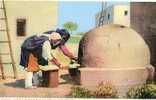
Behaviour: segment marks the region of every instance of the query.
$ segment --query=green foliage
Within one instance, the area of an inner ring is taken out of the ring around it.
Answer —
[[[130,98],[144,98],[144,95],[145,89],[144,85],[141,85],[134,87],[130,89],[127,93],[127,97]]]
[[[80,32],[76,34],[82,35],[86,34],[84,33],[86,32]]]
[[[100,98],[117,98],[118,97],[117,94],[117,90],[113,85],[106,83],[108,84],[104,84],[102,83],[98,85],[97,88],[94,93],[95,97]]]
[[[68,42],[71,43],[73,43],[78,44],[81,38],[80,36],[72,36],[72,34]]]
[[[130,89],[127,93],[127,97],[130,98],[145,98],[143,99],[148,98],[156,98],[156,85],[152,84],[145,84],[147,85],[142,85],[136,86]]]
[[[81,87],[75,86],[73,88],[72,86],[72,90],[71,93],[72,97],[79,98],[92,98],[93,96],[89,90]]]
[[[75,23],[70,21],[65,23],[64,22],[63,27],[72,33],[72,32],[77,30],[78,26],[77,23]]]
[[[118,93],[116,88],[112,85],[107,83],[107,84],[100,83],[97,87],[95,91],[90,91],[87,89],[80,87],[76,86],[72,87],[72,89],[71,93],[72,97],[81,98],[96,98],[94,97],[99,98],[118,98],[117,92]]]
[[[152,84],[147,84],[146,87],[147,87],[146,92],[149,92],[151,98],[156,98],[156,85]]]

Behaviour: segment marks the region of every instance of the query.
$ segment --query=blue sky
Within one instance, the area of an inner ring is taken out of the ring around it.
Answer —
[[[65,2],[66,1],[62,1],[60,2],[59,3],[59,14],[58,27],[60,27],[61,28],[65,22],[70,21],[76,22],[78,24],[78,28],[76,32],[75,33],[81,32],[85,32],[89,30],[94,27],[95,27],[95,14],[101,10],[101,2],[99,1],[94,1],[90,2],[88,1],[84,2],[80,1],[75,2],[71,1]],[[114,3],[110,3],[108,4],[112,4]]]

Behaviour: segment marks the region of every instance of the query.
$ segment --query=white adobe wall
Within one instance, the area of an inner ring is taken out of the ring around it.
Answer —
[[[114,8],[114,19],[113,23],[115,24],[119,24],[124,25],[129,27],[130,25],[130,9],[129,5],[115,5]],[[126,16],[124,15],[124,11],[127,10],[128,11],[128,15]]]
[[[10,0],[6,1],[6,9],[8,18],[9,26],[10,33],[11,37],[12,44],[14,56],[16,63],[17,67],[19,66],[20,50],[21,43],[29,36],[34,34],[43,32],[48,30],[55,29],[58,21],[58,2],[56,1],[25,1]],[[26,36],[24,37],[18,37],[16,34],[16,20],[19,18],[26,18]],[[8,52],[8,47],[7,49],[6,45],[0,45],[0,52]],[[0,36],[0,40],[6,40],[6,37],[3,32],[2,34],[1,32]],[[9,59],[8,57],[4,56],[3,59]],[[3,25],[4,27],[4,24]]]

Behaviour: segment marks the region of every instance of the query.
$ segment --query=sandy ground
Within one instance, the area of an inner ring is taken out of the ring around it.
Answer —
[[[3,96],[12,97],[69,97],[69,96],[71,89],[71,88],[75,83],[72,79],[68,73],[68,71],[66,70],[60,70],[59,73],[60,74],[59,81],[59,86],[55,88],[51,88],[39,87],[36,89],[25,89],[24,86],[24,78],[25,77],[21,76],[16,80],[10,77],[7,77],[6,80],[2,80],[1,78],[0,83],[0,97],[5,97]]]

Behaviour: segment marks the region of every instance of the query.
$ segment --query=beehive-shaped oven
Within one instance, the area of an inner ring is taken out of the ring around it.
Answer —
[[[150,65],[150,54],[149,49],[147,45],[141,36],[136,32],[133,29],[119,25],[115,25],[111,24],[109,25],[105,25],[94,29],[86,33],[81,40],[79,46],[79,62],[83,68],[80,68],[80,74],[81,72],[80,79],[80,83],[85,86],[89,86],[91,87],[96,86],[101,82],[110,82],[115,85],[119,87],[129,87],[134,85],[141,84],[145,83],[148,76],[148,72],[147,68],[152,65]]]

